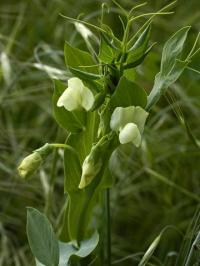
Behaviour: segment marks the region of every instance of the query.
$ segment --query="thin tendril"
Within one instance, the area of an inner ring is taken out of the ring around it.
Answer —
[[[121,10],[123,14],[127,17],[127,12],[116,0],[112,0],[113,3]]]
[[[190,70],[200,75],[200,71],[199,71],[195,69],[190,67],[186,67],[186,69]]]
[[[82,20],[77,19],[66,16],[60,13],[60,16],[68,20],[72,23],[77,22],[82,23],[95,29],[102,32],[107,33],[106,31],[101,28],[97,26]]]
[[[125,25],[123,20],[120,15],[118,16],[123,28],[123,31],[125,31]]]
[[[194,56],[195,53],[196,55],[196,53],[200,48],[195,52],[194,51],[198,42],[200,36],[200,32],[199,32],[196,38],[193,46],[191,50],[186,59],[187,60]]]
[[[152,20],[157,14],[156,14],[154,15],[147,20],[139,29],[132,37],[129,41],[128,44],[128,47],[135,38]],[[157,12],[161,12],[174,5],[177,1],[176,0],[171,3],[165,6]]]
[[[130,10],[129,15],[130,16],[133,11],[141,7],[146,5],[148,3],[146,2],[140,4],[136,6],[135,6]]]
[[[173,12],[153,12],[151,13],[147,13],[139,15],[130,19],[130,23],[131,22],[140,18],[151,15],[166,15],[175,13]]]

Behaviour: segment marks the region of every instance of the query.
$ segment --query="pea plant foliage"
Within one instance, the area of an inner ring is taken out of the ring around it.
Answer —
[[[34,174],[53,150],[61,147],[64,151],[63,165],[64,171],[64,192],[67,196],[65,210],[63,214],[62,224],[56,233],[46,215],[33,208],[27,208],[27,232],[29,244],[37,265],[53,266],[76,265],[90,265],[84,262],[86,257],[93,261],[93,265],[111,265],[109,189],[115,185],[111,167],[112,153],[121,145],[133,145],[139,150],[143,139],[145,125],[152,108],[166,91],[170,85],[178,79],[197,51],[196,42],[186,58],[181,57],[190,27],[186,26],[180,29],[169,38],[164,45],[161,59],[160,72],[156,75],[153,87],[148,96],[144,88],[134,81],[137,74],[136,68],[142,64],[154,45],[150,40],[151,35],[152,21],[155,16],[170,14],[169,9],[173,6],[174,2],[153,13],[135,15],[135,10],[141,8],[145,3],[134,7],[128,12],[117,3],[113,1],[117,6],[124,31],[122,39],[117,38],[110,27],[103,22],[108,9],[107,5],[103,3],[99,26],[83,21],[62,16],[69,20],[81,34],[85,41],[89,51],[83,51],[66,42],[64,50],[66,64],[71,74],[66,84],[58,80],[54,80],[54,91],[52,99],[53,114],[57,123],[66,133],[66,143],[48,143],[34,151],[21,162],[18,168],[19,174],[22,178],[26,178]],[[148,17],[145,22],[135,33],[132,26],[140,17]],[[97,215],[96,208],[103,210]],[[107,217],[103,223],[103,216]]]

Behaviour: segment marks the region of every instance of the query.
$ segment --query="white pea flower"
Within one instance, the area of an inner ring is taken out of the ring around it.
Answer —
[[[110,125],[111,129],[117,132],[119,132],[119,140],[121,144],[131,143],[131,142],[137,147],[139,147],[141,143],[141,136],[143,132],[145,123],[147,118],[148,114],[144,109],[139,106],[130,106],[128,107],[122,108],[124,107],[116,107],[111,117]]]
[[[63,106],[66,110],[70,111],[79,110],[83,108],[87,111],[89,111],[92,107],[94,103],[94,98],[93,94],[83,83],[79,78],[75,77],[68,79],[68,87],[63,93],[58,100],[57,104],[58,108]]]

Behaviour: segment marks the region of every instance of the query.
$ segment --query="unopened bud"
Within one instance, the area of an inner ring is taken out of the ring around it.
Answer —
[[[85,159],[82,166],[82,172],[79,188],[82,189],[89,185],[99,173],[101,171],[103,164],[103,163],[105,160],[104,158],[105,154],[109,148],[110,144],[113,140],[114,135],[111,131],[110,133],[104,136],[99,140],[97,144],[93,146],[90,153]]]
[[[82,189],[84,188],[91,183],[94,178],[99,172],[102,166],[102,161],[100,157],[98,161],[95,161],[93,156],[90,153],[85,159],[82,166],[82,173],[81,180],[79,186],[80,189]]]
[[[43,161],[43,160],[41,156],[38,152],[33,152],[33,153],[24,158],[20,164],[18,168],[18,172],[19,174],[22,178],[26,178],[34,174],[36,170],[40,167]]]
[[[23,178],[26,178],[31,176],[38,170],[45,159],[53,149],[53,145],[52,147],[51,144],[46,144],[32,153],[23,159],[18,167],[18,171],[19,175]]]

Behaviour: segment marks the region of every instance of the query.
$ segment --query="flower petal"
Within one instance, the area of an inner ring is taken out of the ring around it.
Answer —
[[[136,124],[133,123],[129,123],[124,126],[124,127],[120,132],[119,136],[119,140],[121,144],[124,144],[132,142],[136,147],[139,147],[141,143],[141,135],[139,130]]]
[[[82,88],[81,97],[81,104],[83,108],[87,111],[89,111],[92,107],[94,103],[95,99],[92,92],[86,87],[85,86]]]
[[[81,90],[84,86],[84,85],[81,79],[80,79],[76,77],[72,77],[74,78],[70,78],[68,81],[68,87],[72,89],[81,91]]]
[[[69,111],[72,111],[80,108],[79,99],[80,96],[78,95],[77,90],[75,90],[71,88],[67,88],[63,93],[58,100],[57,105],[59,107],[64,106],[65,109]]]
[[[87,111],[89,111],[92,107],[94,103],[95,100],[92,92],[86,87],[85,87],[83,83],[79,78],[73,77],[68,80],[68,87],[63,93],[58,100],[57,105],[59,107],[63,106],[69,111],[77,110],[78,109],[83,108]]]
[[[130,107],[122,108],[124,107],[119,107],[115,108],[115,109],[111,117],[110,125],[111,129],[115,131],[119,131],[122,128],[128,123],[133,122],[134,115],[135,109],[135,107],[133,106],[128,106]]]
[[[135,109],[134,117],[133,121],[136,125],[137,123],[137,125],[139,129],[141,134],[142,134],[143,130],[144,130],[144,126],[147,118],[149,114],[149,113],[144,110],[144,109],[139,106],[138,105]]]

